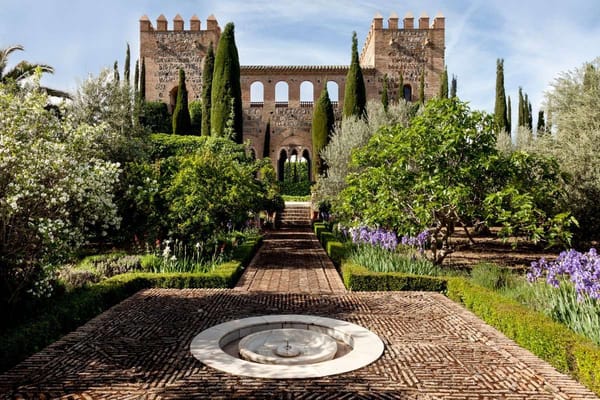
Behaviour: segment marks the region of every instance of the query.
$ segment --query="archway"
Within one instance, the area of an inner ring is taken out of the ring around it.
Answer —
[[[304,150],[302,153],[302,159],[306,160],[307,165],[307,169],[308,173],[307,172],[308,178],[308,180],[312,182],[312,172],[311,167],[312,169],[310,154],[308,150],[309,149],[304,149]]]
[[[281,188],[283,194],[297,196],[304,196],[310,194],[311,179],[310,178],[310,159],[307,149],[303,150],[301,156],[299,152],[301,150],[294,147],[289,154],[289,158],[283,163],[283,179],[281,179]]]
[[[169,112],[172,113],[173,113],[174,110],[176,105],[177,99],[178,90],[178,86],[176,86],[172,88],[169,93]]]
[[[409,101],[409,102],[412,101],[412,88],[410,84],[405,84],[403,88],[403,96],[404,100]]]
[[[327,84],[327,88],[330,99],[330,100],[334,106],[338,103],[339,99],[339,86],[337,82],[333,81],[328,81]]]
[[[283,149],[280,152],[278,162],[277,172],[277,176],[279,181],[282,182],[284,181],[285,167],[286,161],[288,160],[288,156],[286,151],[287,150]]]
[[[300,99],[301,105],[312,105],[312,104],[314,100],[314,86],[312,82],[308,81],[303,81],[300,86]]]

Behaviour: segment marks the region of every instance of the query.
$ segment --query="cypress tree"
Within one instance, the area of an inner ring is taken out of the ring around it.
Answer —
[[[537,130],[537,136],[540,137],[546,134],[546,127],[544,115],[544,111],[540,110],[538,113]]]
[[[399,102],[401,98],[402,99],[406,100],[404,97],[404,81],[402,73],[399,73],[398,84],[398,95],[397,97]]]
[[[448,98],[448,76],[447,67],[445,67],[442,76],[441,80],[440,87],[439,97],[443,99]]]
[[[526,96],[527,114],[527,126],[531,132],[533,129],[532,108],[532,106],[530,100],[529,102],[528,96]]]
[[[202,118],[201,131],[203,135],[211,135],[211,127],[210,123],[211,117],[211,96],[213,75],[215,56],[214,57],[213,43],[211,42],[206,55],[204,62],[202,76],[202,93],[201,97],[202,101]]]
[[[183,69],[179,69],[179,82],[176,105],[172,117],[172,132],[179,135],[191,133],[191,120],[188,107],[188,97],[185,80],[185,73]]]
[[[120,83],[120,77],[118,69],[118,61],[115,61],[113,67],[113,71],[114,81],[118,83],[119,81]]]
[[[241,94],[239,58],[234,35],[234,24],[230,22],[226,24],[223,32],[220,38],[215,58],[211,95],[211,134],[218,136],[226,136],[227,121],[232,113],[233,120],[232,128],[235,135],[235,141],[239,143],[243,142],[243,122]],[[230,112],[233,107],[233,113]]]
[[[496,93],[494,117],[496,128],[496,132],[498,133],[502,131],[509,131],[507,113],[506,98],[504,84],[504,78],[503,59],[497,59],[496,89]]]
[[[140,91],[139,89],[140,95],[140,99],[145,102],[145,56],[142,60],[140,70],[140,79],[139,83]]]
[[[385,112],[387,112],[389,103],[388,96],[388,78],[386,73],[383,78],[383,84],[381,100]]]
[[[507,133],[509,133],[509,135],[512,131],[512,114],[511,99],[509,95],[507,98],[507,115],[508,129]]]
[[[361,66],[360,68],[357,46],[357,37],[356,32],[353,32],[352,41],[352,48],[351,63],[346,78],[346,83],[344,97],[343,117],[346,117],[354,115],[360,118],[366,117],[366,91]]]
[[[523,106],[524,101],[522,89],[523,88],[519,87],[519,91],[518,112],[518,127],[524,126],[525,117],[524,112],[524,104]]]
[[[124,80],[126,85],[130,85],[130,48],[129,43],[127,43],[126,54],[124,66]]]
[[[425,86],[424,71],[422,71],[420,76],[419,93],[419,102],[422,104],[426,103],[425,102]]]
[[[136,60],[135,68],[134,73],[134,93],[137,98],[139,95],[139,76],[140,72],[139,69],[139,60]]]
[[[320,152],[328,143],[334,124],[334,116],[333,109],[326,86],[323,89],[313,112],[312,129],[313,161],[313,169],[316,174],[323,174],[326,168],[323,161],[320,156]]]
[[[454,74],[452,77],[451,85],[450,96],[452,98],[456,98],[457,96],[457,78]]]
[[[265,133],[264,143],[263,150],[263,158],[271,157],[270,156],[270,119],[267,123]]]

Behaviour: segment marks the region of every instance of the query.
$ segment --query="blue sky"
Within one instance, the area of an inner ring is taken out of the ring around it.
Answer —
[[[196,13],[201,20],[204,28],[208,15],[215,14],[222,28],[229,20],[236,23],[236,40],[242,65],[265,64],[293,65],[348,64],[352,30],[357,31],[360,50],[373,17],[379,11],[386,19],[394,11],[402,18],[409,11],[417,17],[424,11],[432,17],[441,12],[446,18],[446,61],[450,75],[458,75],[458,96],[472,104],[473,108],[493,111],[496,59],[505,58],[505,87],[513,102],[514,111],[519,85],[529,94],[535,114],[542,103],[544,92],[560,72],[574,69],[600,55],[600,2],[596,0],[534,0],[407,0],[403,1],[283,0],[256,1],[226,0],[107,0],[99,1],[77,0],[0,0],[0,47],[16,44],[25,45],[25,52],[13,54],[11,61],[15,63],[22,59],[50,64],[55,68],[55,74],[44,78],[43,84],[61,89],[72,90],[91,73],[96,75],[104,67],[111,67],[116,59],[123,66],[126,42],[132,46],[132,66],[139,52],[139,18],[145,14],[153,21],[162,13],[168,18],[170,27],[174,16],[179,13],[186,22]]]

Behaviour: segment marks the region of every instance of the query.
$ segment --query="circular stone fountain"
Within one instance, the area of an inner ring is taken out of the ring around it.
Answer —
[[[323,317],[300,315],[269,315],[235,320],[214,326],[198,334],[193,340],[190,347],[192,355],[205,364],[216,369],[233,374],[252,377],[285,379],[294,378],[311,378],[338,374],[354,370],[370,364],[381,356],[384,346],[378,336],[363,327],[344,321]]]

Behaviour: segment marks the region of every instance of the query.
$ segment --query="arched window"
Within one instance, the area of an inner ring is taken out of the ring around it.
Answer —
[[[310,154],[308,149],[304,149],[302,153],[302,155],[301,162],[305,162],[307,163],[308,179],[310,181],[312,181],[311,170],[311,163]]]
[[[339,86],[337,82],[333,81],[328,81],[327,84],[327,88],[330,99],[332,103],[337,103],[339,100]]]
[[[281,81],[276,83],[275,88],[275,98],[276,106],[280,106],[287,107],[289,99],[289,88],[287,82]]]
[[[300,101],[302,106],[302,103],[308,104],[308,103],[312,104],[314,100],[314,86],[312,82],[308,81],[305,81],[301,83],[300,88]]]
[[[405,84],[403,88],[403,98],[407,101],[412,101],[412,88],[410,84]]]
[[[251,84],[250,89],[250,98],[251,106],[255,106],[262,105],[264,102],[264,87],[263,83],[259,81],[256,81]]]

